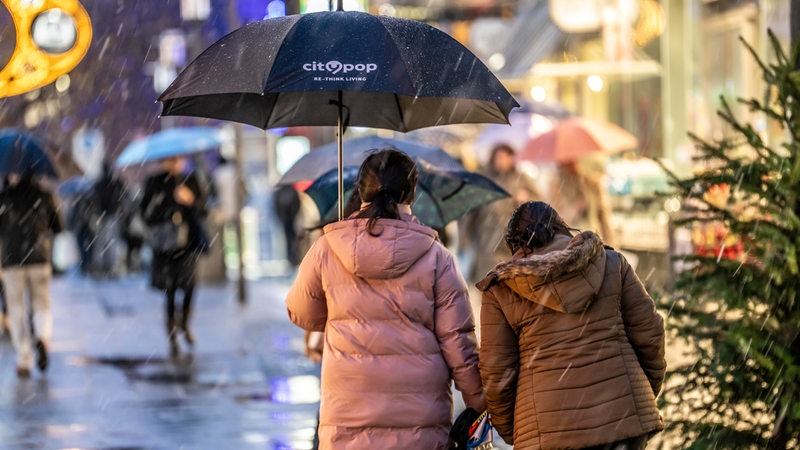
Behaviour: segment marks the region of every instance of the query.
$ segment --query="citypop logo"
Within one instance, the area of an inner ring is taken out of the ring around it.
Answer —
[[[374,63],[360,63],[352,64],[334,60],[323,63],[324,62],[314,62],[303,64],[302,68],[306,71],[327,72],[331,74],[345,74],[353,71],[370,73],[377,70],[378,66]]]

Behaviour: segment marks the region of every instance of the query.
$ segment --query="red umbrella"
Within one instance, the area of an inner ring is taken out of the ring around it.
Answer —
[[[529,141],[520,153],[519,158],[533,161],[566,162],[573,162],[583,157],[596,152],[610,154],[638,147],[638,139],[626,130],[610,122],[582,117],[570,117],[559,122],[549,131],[544,133]]]

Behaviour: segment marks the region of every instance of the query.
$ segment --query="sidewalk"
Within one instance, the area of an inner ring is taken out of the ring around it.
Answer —
[[[303,356],[303,333],[288,321],[283,300],[289,282],[276,279],[249,283],[249,302],[240,307],[231,287],[198,285],[193,327],[197,342],[195,351],[170,360],[164,329],[163,297],[148,287],[144,276],[113,281],[96,281],[64,275],[55,279],[52,286],[54,325],[50,367],[45,375],[35,372],[29,380],[17,380],[9,337],[0,340],[0,449],[46,449],[69,448],[106,449],[301,449],[308,448],[315,428],[319,387],[318,368]]]
[[[172,360],[165,334],[164,298],[148,286],[145,275],[112,281],[100,281],[67,275],[54,278],[51,290],[53,298],[54,336],[50,346],[50,367],[45,375],[35,371],[29,380],[17,380],[12,349],[8,336],[0,337],[0,450],[35,449],[257,449],[294,450],[309,449],[316,425],[319,396],[319,368],[304,356],[303,332],[288,321],[284,301],[291,280],[272,279],[248,282],[248,302],[241,306],[236,299],[233,282],[229,286],[199,285],[195,291],[193,329],[196,339],[195,350]],[[460,394],[454,393],[456,415],[464,408]],[[496,448],[510,449],[495,435]]]

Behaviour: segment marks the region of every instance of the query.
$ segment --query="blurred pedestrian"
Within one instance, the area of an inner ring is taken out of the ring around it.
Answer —
[[[453,405],[450,384],[452,378],[468,406],[482,412],[485,407],[478,369],[474,323],[464,281],[456,269],[452,255],[437,241],[435,231],[419,222],[411,213],[418,173],[414,162],[404,153],[394,150],[382,150],[368,156],[361,166],[356,185],[362,202],[361,208],[344,220],[327,225],[299,266],[297,278],[285,299],[291,321],[306,330],[324,332],[321,377],[322,394],[319,430],[320,448],[402,448],[447,449]]]
[[[513,256],[497,266],[477,286],[482,291],[480,367],[493,425],[506,442],[518,448],[644,449],[648,437],[664,427],[655,401],[666,373],[664,323],[647,291],[623,256],[603,243],[597,233],[586,231],[576,234],[549,204],[529,201],[515,211],[508,223],[505,241]]]
[[[5,290],[1,267],[0,270],[0,336],[3,336],[9,333],[10,329],[9,327],[8,316],[7,303],[5,297]]]
[[[503,240],[504,226],[500,221],[509,216],[519,204],[533,200],[540,200],[541,197],[532,178],[517,169],[514,149],[510,145],[503,143],[493,146],[488,166],[484,171],[485,175],[494,181],[509,193],[512,197],[495,201],[474,210],[465,216],[460,223],[459,240],[459,250],[468,254],[469,266],[464,269],[468,280],[474,282],[481,279],[494,265],[510,256],[502,242]]]
[[[93,274],[100,277],[116,277],[120,275],[121,238],[123,226],[122,217],[123,208],[126,202],[127,191],[125,185],[115,174],[111,165],[106,163],[99,178],[95,182],[92,187],[92,196],[93,206],[96,210],[97,215],[92,255]]]
[[[297,221],[301,208],[301,200],[299,194],[293,186],[287,185],[278,186],[274,191],[273,196],[273,205],[276,216],[281,223],[285,239],[285,246],[287,258],[290,263],[294,268],[299,262]]]
[[[149,243],[153,251],[151,274],[151,286],[164,292],[166,297],[166,329],[169,340],[170,353],[174,356],[181,352],[176,338],[180,331],[187,344],[194,345],[195,338],[189,326],[192,310],[192,301],[196,280],[196,272],[199,256],[208,246],[208,237],[204,231],[202,221],[206,213],[206,191],[194,174],[185,172],[185,159],[177,157],[161,160],[162,172],[154,175],[146,180],[140,210],[148,228]],[[176,296],[179,289],[183,294],[180,314],[176,314]]]
[[[80,273],[83,275],[90,275],[92,270],[93,262],[93,252],[96,233],[99,220],[99,209],[96,205],[91,190],[76,194],[73,198],[67,212],[66,219],[67,228],[74,234],[80,257],[79,266]]]
[[[550,191],[550,203],[562,216],[566,222],[579,229],[594,231],[599,234],[605,243],[612,246],[617,246],[616,236],[611,223],[612,208],[607,186],[606,159],[604,155],[582,157],[579,161],[565,162],[558,165],[556,175],[552,181]]]
[[[5,290],[3,281],[2,270],[2,266],[0,263],[0,336],[4,336],[9,333],[10,329],[9,328],[8,318],[7,303],[5,299]],[[8,186],[8,178],[4,176],[2,188],[0,188],[0,192]]]
[[[141,252],[147,231],[146,226],[140,210],[139,200],[131,196],[126,196],[126,200],[123,205],[120,213],[122,228],[121,236],[125,244],[125,263],[126,271],[131,272],[139,272],[142,268],[142,261]]]
[[[48,368],[48,347],[53,328],[51,311],[50,282],[52,275],[52,251],[54,236],[63,230],[62,221],[58,213],[53,195],[42,188],[34,179],[31,173],[19,174],[13,173],[8,176],[9,183],[0,195],[0,237],[2,241],[2,263],[11,338],[16,354],[16,369],[18,377],[25,378],[30,376],[34,361],[34,347],[36,352],[36,367],[43,372]]]

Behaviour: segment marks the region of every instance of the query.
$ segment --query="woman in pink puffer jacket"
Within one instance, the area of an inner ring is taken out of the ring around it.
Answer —
[[[386,149],[370,155],[361,166],[357,187],[363,203],[361,209],[345,220],[328,225],[300,264],[297,278],[286,299],[289,316],[294,323],[307,330],[324,331],[319,434],[322,449],[447,449],[453,406],[450,384],[451,378],[469,407],[483,412],[485,403],[480,379],[473,317],[464,280],[456,269],[452,255],[438,242],[435,230],[419,223],[411,214],[410,206],[415,196],[417,170],[413,161],[402,152]]]

